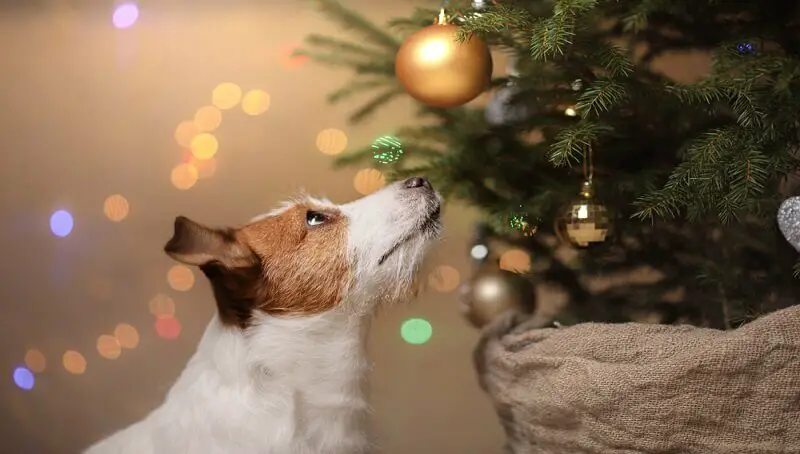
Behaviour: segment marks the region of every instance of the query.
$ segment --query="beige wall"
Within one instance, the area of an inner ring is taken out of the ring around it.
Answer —
[[[142,417],[158,404],[192,352],[213,310],[209,287],[200,279],[188,293],[171,290],[165,275],[172,264],[161,252],[174,216],[180,213],[210,224],[240,223],[301,189],[342,202],[358,196],[352,184],[356,169],[333,170],[330,157],[315,150],[316,134],[324,128],[341,128],[354,148],[411,120],[411,104],[397,102],[363,125],[351,128],[344,119],[354,104],[330,107],[324,96],[347,79],[347,74],[307,64],[289,71],[282,64],[281,53],[308,33],[336,31],[304,2],[231,2],[170,1],[143,7],[138,25],[121,33],[110,27],[110,13],[99,1],[74,9],[55,1],[23,11],[0,9],[0,146],[2,150],[0,196],[2,231],[0,348],[0,398],[4,402],[0,430],[0,453],[71,453],[104,435]],[[469,356],[478,334],[459,317],[454,294],[426,291],[417,302],[380,313],[370,342],[375,365],[372,383],[376,422],[385,452],[398,454],[497,453],[503,440],[494,413],[476,384]],[[269,92],[272,106],[264,115],[249,118],[239,110],[225,112],[220,129],[217,174],[184,192],[170,184],[170,173],[182,154],[172,135],[179,121],[190,119],[197,108],[209,103],[212,88],[225,80]],[[431,258],[429,266],[450,265],[467,275],[466,246],[472,216],[452,206],[445,215],[446,237]],[[158,338],[148,303],[158,292],[173,298],[182,331],[175,341]],[[140,344],[111,361],[98,355],[97,338],[124,322],[138,329]],[[47,362],[31,391],[22,391],[13,385],[12,372],[31,348],[40,350]],[[435,334],[427,345],[411,346],[399,339],[399,323],[411,315],[429,319]],[[67,238],[55,238],[48,229],[49,214],[59,208],[69,209],[75,217],[75,229]],[[103,216],[104,198],[119,192],[130,202],[130,215],[120,223],[112,223]],[[359,1],[365,14],[378,19],[411,11],[409,3]],[[60,359],[66,350],[80,351],[88,363],[83,375],[68,374]],[[191,7],[195,3],[228,5]]]

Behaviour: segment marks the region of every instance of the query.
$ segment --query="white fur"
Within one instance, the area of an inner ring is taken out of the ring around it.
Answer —
[[[412,282],[426,245],[438,234],[437,228],[414,236],[380,265],[377,261],[397,242],[413,233],[440,202],[439,198],[395,184],[364,198],[338,207],[348,219],[348,256],[351,262],[351,279],[345,284],[347,297],[338,307],[324,314],[302,317],[273,317],[257,313],[253,326],[245,332],[221,324],[216,315],[210,322],[195,353],[162,404],[144,419],[89,448],[84,454],[359,454],[372,450],[367,428],[368,412],[366,380],[369,366],[364,347],[370,318],[377,305],[403,296]],[[315,205],[332,206],[329,201],[306,199]],[[291,204],[266,215],[277,215]]]

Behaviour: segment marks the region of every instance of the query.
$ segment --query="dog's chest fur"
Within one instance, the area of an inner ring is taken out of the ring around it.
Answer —
[[[233,454],[361,454],[370,450],[366,427],[368,410],[365,379],[368,369],[364,347],[365,320],[354,319],[342,322],[343,315],[329,314],[298,319],[263,318],[247,335],[260,337],[257,342],[245,342],[241,335],[219,323],[216,317],[212,320],[195,354],[168,395],[164,404],[142,421],[118,433],[88,450],[87,454],[115,452],[122,454]]]

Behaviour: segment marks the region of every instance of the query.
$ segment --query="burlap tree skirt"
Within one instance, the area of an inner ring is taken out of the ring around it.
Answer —
[[[474,354],[480,382],[493,401],[508,436],[507,452],[518,454],[539,453],[665,453],[676,454],[709,453],[731,454],[800,453],[800,305],[770,314],[736,330],[723,331],[685,326],[634,324],[586,324],[557,328],[530,328],[538,322],[508,315],[499,319],[487,328]]]

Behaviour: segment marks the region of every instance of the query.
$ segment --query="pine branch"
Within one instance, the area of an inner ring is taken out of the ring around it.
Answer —
[[[630,75],[633,71],[633,64],[626,54],[625,50],[619,46],[603,42],[599,51],[593,56],[599,61],[601,65],[607,72],[610,78],[622,77]]]
[[[473,34],[484,36],[488,34],[495,34],[509,30],[524,30],[531,27],[534,23],[533,18],[528,11],[520,8],[499,4],[491,7],[477,15],[471,15],[464,18],[457,33],[457,39],[460,43],[466,40]]]
[[[585,89],[578,99],[576,106],[582,117],[587,118],[592,114],[599,116],[604,112],[609,111],[612,107],[621,103],[626,97],[625,87],[620,84],[609,79],[598,79]]]
[[[355,79],[346,85],[333,92],[328,95],[328,102],[335,103],[345,100],[358,93],[367,90],[382,87],[389,85],[396,85],[396,80],[392,78],[382,78],[380,79],[369,79],[363,80]]]
[[[350,116],[349,121],[354,124],[360,123],[368,117],[378,109],[392,100],[396,97],[405,93],[401,87],[397,86],[398,87],[392,87],[386,90],[382,93],[378,95],[371,101],[365,104]]]
[[[530,47],[532,57],[537,60],[546,61],[550,58],[557,56],[563,56],[566,52],[566,48],[571,45],[575,32],[575,27],[574,18],[562,15],[541,19],[533,26],[533,30]]]
[[[300,49],[293,54],[306,56],[316,62],[327,66],[336,67],[348,67],[358,74],[363,75],[367,74],[372,75],[381,75],[394,76],[394,67],[392,61],[371,60],[365,61],[358,59],[354,59],[348,56],[340,54],[320,53],[304,49]]]
[[[326,36],[315,34],[306,36],[305,41],[308,45],[319,48],[323,48],[331,52],[338,53],[346,53],[364,56],[370,58],[386,59],[386,49],[371,49],[362,45]]]
[[[572,126],[561,129],[557,135],[554,142],[550,147],[548,158],[551,163],[556,166],[566,166],[579,163],[586,149],[594,142],[596,142],[601,135],[612,131],[612,129],[608,126],[583,119]]]
[[[348,9],[343,6],[336,0],[314,0],[318,6],[321,12],[332,20],[338,22],[345,30],[354,31],[362,35],[366,41],[385,48],[391,51],[399,48],[400,42],[393,36],[382,28],[377,26],[353,10]]]

